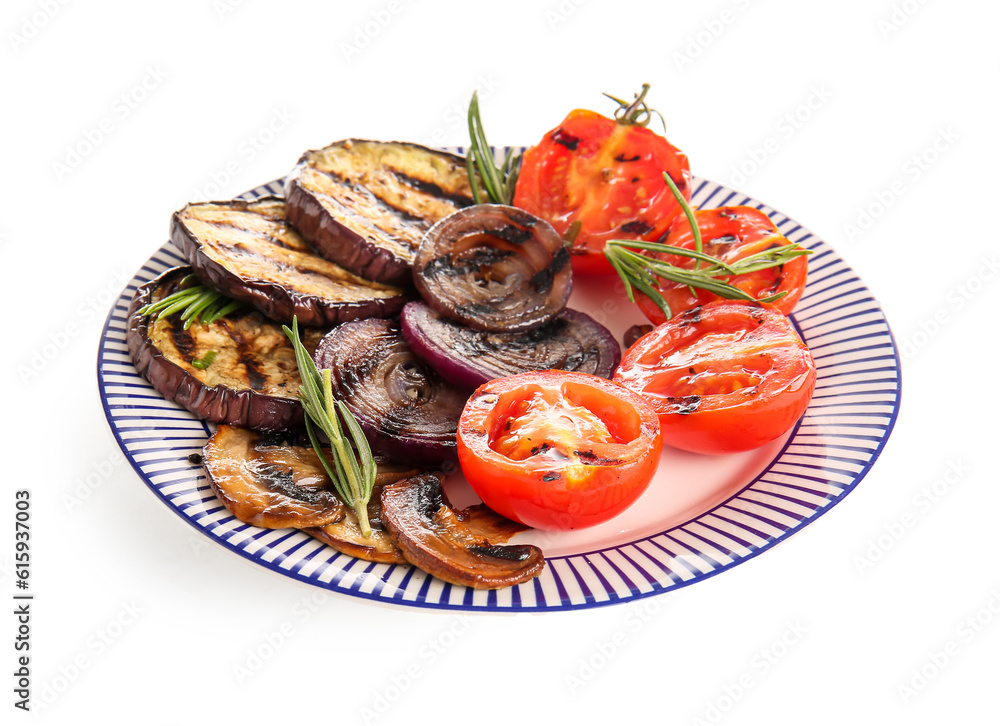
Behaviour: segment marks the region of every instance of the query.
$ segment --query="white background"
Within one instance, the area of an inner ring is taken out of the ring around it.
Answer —
[[[988,2],[725,0],[697,3],[614,0],[485,3],[406,0],[346,3],[189,0],[159,3],[7,0],[0,17],[3,296],[7,319],[3,359],[13,398],[5,407],[0,552],[5,598],[13,594],[14,489],[29,487],[33,496],[32,673],[36,710],[45,723],[136,717],[153,724],[301,718],[342,723],[411,723],[451,717],[483,723],[606,722],[789,724],[995,722],[1000,655],[997,441],[997,89],[999,5]],[[323,592],[265,572],[202,538],[153,497],[127,464],[120,463],[95,390],[95,357],[101,326],[113,295],[165,238],[169,214],[188,199],[229,196],[285,174],[301,152],[348,136],[464,144],[463,109],[477,86],[491,142],[532,144],[576,106],[611,112],[602,91],[630,97],[643,81],[697,175],[733,185],[795,218],[840,250],[881,301],[904,357],[903,404],[892,439],[869,475],[845,501],[787,542],[728,572],[661,598],[579,612],[500,616],[394,609]],[[12,723],[15,618],[0,617],[0,708]]]

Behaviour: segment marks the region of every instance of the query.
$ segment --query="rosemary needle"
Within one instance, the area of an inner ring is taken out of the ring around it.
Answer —
[[[163,317],[179,313],[185,330],[195,323],[211,324],[221,317],[243,306],[242,302],[233,300],[218,292],[199,283],[198,278],[193,275],[188,275],[181,280],[177,290],[161,299],[145,306],[139,310],[139,314],[154,317]]]
[[[604,254],[625,284],[628,299],[634,303],[634,290],[641,292],[657,305],[669,320],[674,315],[658,289],[657,278],[696,288],[704,289],[726,299],[773,302],[784,296],[787,292],[757,298],[721,278],[750,273],[782,265],[799,256],[811,254],[811,250],[805,249],[794,243],[773,247],[742,259],[727,263],[703,252],[701,234],[693,211],[669,175],[664,173],[664,179],[683,211],[691,227],[695,245],[695,250],[660,243],[630,240],[611,240],[605,245]],[[642,254],[637,250],[682,256],[695,259],[693,268],[680,267],[669,262]]]
[[[292,328],[283,325],[283,330],[292,343],[301,380],[299,397],[306,414],[306,430],[316,454],[342,500],[355,511],[362,534],[367,538],[372,532],[368,516],[367,507],[374,487],[376,466],[370,447],[356,419],[343,402],[333,399],[330,369],[320,372],[302,342],[298,331],[297,318],[293,318]],[[320,429],[331,443],[329,460],[316,434],[315,428]]]
[[[502,164],[498,167],[485,133],[479,111],[478,92],[474,92],[470,101],[468,112],[468,121],[470,141],[466,162],[468,176],[474,199],[477,204],[483,203],[480,182],[489,201],[496,204],[511,205],[522,156],[509,149]]]

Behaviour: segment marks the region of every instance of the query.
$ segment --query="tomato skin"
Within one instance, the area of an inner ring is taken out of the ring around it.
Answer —
[[[509,518],[537,529],[570,530],[594,525],[616,516],[638,499],[654,476],[663,444],[656,412],[639,396],[608,380],[587,374],[552,370],[530,372],[491,381],[478,388],[469,401],[458,424],[458,455],[462,471],[473,490],[489,508]]]
[[[732,453],[756,448],[780,437],[794,425],[808,406],[815,385],[816,371],[812,355],[786,316],[762,303],[719,301],[678,314],[638,340],[626,353],[613,379],[648,399],[659,415],[665,444],[684,450],[707,454]]]
[[[547,221],[563,236],[577,220],[581,226],[571,248],[573,272],[584,274],[613,274],[614,270],[603,254],[605,243],[612,239],[655,240],[665,234],[671,222],[681,210],[661,175],[667,171],[687,200],[691,196],[691,178],[688,158],[664,138],[647,127],[620,123],[589,110],[574,110],[536,145],[524,151],[513,204]]]
[[[753,207],[735,206],[695,211],[695,219],[701,233],[704,252],[725,262],[731,263],[772,247],[790,244],[765,213]],[[795,258],[781,266],[741,275],[719,278],[758,298],[784,292],[784,296],[770,304],[785,315],[790,314],[801,297],[805,287],[808,268],[806,255]],[[714,293],[661,279],[659,289],[673,315],[721,299]],[[696,244],[685,214],[674,219],[664,240],[665,244],[693,250]],[[650,321],[657,325],[667,320],[662,310],[650,299],[641,293],[636,296],[636,303]],[[681,267],[692,268],[695,264],[692,259],[680,256],[645,253]]]

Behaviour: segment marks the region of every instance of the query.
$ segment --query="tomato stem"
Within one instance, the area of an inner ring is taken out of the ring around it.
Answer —
[[[615,120],[620,124],[647,127],[654,114],[659,117],[666,133],[665,121],[658,111],[649,107],[644,100],[646,95],[650,88],[650,84],[644,82],[641,92],[630,102],[606,93],[602,94],[620,105],[614,113]]]

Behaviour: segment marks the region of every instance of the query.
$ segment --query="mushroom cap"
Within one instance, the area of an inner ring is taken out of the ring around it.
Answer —
[[[431,474],[423,474],[386,485],[381,492],[382,520],[391,537],[408,561],[435,576],[450,583],[480,589],[496,589],[521,583],[536,577],[544,567],[544,557],[540,549],[532,545],[502,545],[500,535],[492,541],[482,534],[486,518],[481,512],[471,515],[454,510],[444,495],[439,478]],[[503,530],[495,521],[485,529],[498,532]]]

